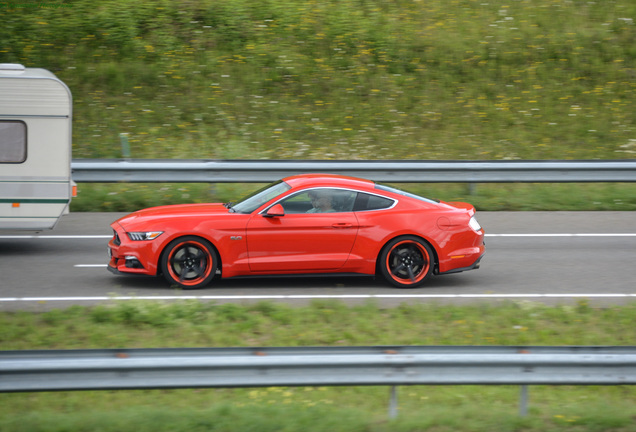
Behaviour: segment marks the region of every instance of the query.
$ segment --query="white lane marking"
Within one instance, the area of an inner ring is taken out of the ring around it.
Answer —
[[[77,264],[73,266],[76,268],[106,268],[107,266],[107,264]]]
[[[611,293],[595,294],[590,294],[379,294],[325,295],[206,295],[198,296],[188,295],[180,296],[168,295],[146,296],[111,296],[75,297],[12,297],[0,298],[0,302],[46,302],[69,301],[97,301],[120,300],[272,300],[337,299],[507,299],[530,298],[560,299],[575,298],[636,298],[636,293],[629,294]]]

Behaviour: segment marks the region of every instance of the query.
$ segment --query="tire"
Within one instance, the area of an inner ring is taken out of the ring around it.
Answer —
[[[401,288],[415,288],[422,285],[429,277],[433,271],[435,263],[434,253],[430,245],[420,238],[413,236],[402,236],[394,239],[385,245],[381,251],[378,264],[380,272],[384,279],[391,285]]]
[[[177,285],[183,289],[199,289],[205,287],[215,276],[218,265],[218,257],[212,245],[207,241],[198,237],[191,236],[187,236],[176,239],[169,243],[162,255],[160,266],[163,274],[168,283],[172,285]]]

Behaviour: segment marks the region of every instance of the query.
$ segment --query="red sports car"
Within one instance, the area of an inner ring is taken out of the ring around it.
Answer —
[[[475,218],[475,210],[472,205],[460,202],[446,203],[425,198],[368,180],[335,175],[312,174],[288,177],[267,186],[237,203],[171,205],[140,210],[113,222],[114,237],[109,243],[110,260],[108,269],[115,273],[154,275],[162,274],[169,283],[187,289],[203,288],[215,278],[293,274],[304,275],[329,274],[380,275],[389,283],[397,287],[412,288],[419,286],[432,274],[454,273],[478,268],[485,251],[483,230]]]

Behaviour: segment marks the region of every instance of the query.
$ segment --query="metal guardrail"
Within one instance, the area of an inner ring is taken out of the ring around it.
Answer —
[[[4,351],[0,351],[0,392],[19,392],[118,389],[305,386],[356,386],[379,385],[392,386],[389,414],[393,418],[397,413],[397,386],[420,385],[522,385],[520,411],[523,416],[527,411],[527,386],[534,384],[603,385],[636,385],[636,347],[518,347],[388,346],[384,347],[301,347],[279,348],[127,349],[101,350]]]
[[[219,183],[227,182],[266,183],[294,174],[311,173],[326,173],[343,174],[387,182],[410,183],[478,183],[535,182],[636,182],[636,160],[570,161],[386,161],[266,160],[120,160],[76,159],[72,161],[73,180],[77,182],[108,182]]]

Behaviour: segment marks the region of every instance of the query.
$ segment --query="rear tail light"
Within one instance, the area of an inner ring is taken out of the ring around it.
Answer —
[[[480,225],[474,216],[470,218],[469,225],[475,232],[479,232],[482,229]]]

